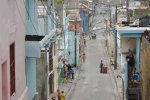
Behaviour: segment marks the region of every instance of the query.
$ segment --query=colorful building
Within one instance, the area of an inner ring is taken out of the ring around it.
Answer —
[[[47,100],[45,99],[49,98],[50,93],[53,93],[54,91],[54,87],[56,87],[54,83],[55,79],[55,73],[56,73],[55,69],[53,65],[53,57],[55,54],[55,33],[56,35],[55,21],[54,2],[52,1],[40,1],[28,0],[26,1],[27,5],[26,16],[27,18],[26,23],[27,28],[26,29],[26,39],[25,37],[26,43],[26,64],[27,80],[27,84],[29,87],[29,96],[28,100],[31,100],[38,97],[40,99]]]
[[[25,9],[25,5],[23,1],[17,0],[13,0],[15,1],[1,1],[0,6],[1,7],[0,12],[1,12],[0,15],[1,20],[0,27],[1,32],[0,35],[0,100],[28,100],[28,90],[26,73],[25,64],[25,40],[24,42],[25,34],[25,13],[26,15]]]
[[[134,67],[136,68],[135,72],[139,74],[140,77],[141,73],[141,70],[140,70],[142,66],[140,64],[140,57],[141,43],[142,33],[143,35],[145,30],[150,30],[150,28],[148,27],[119,27],[118,29],[117,27],[117,32],[119,36],[120,34],[120,39],[118,40],[118,44],[119,44],[117,48],[120,49],[121,60],[120,64],[121,62],[122,67],[124,70],[124,74],[123,74],[125,82],[125,87],[127,94],[128,99],[130,100],[130,98],[134,96],[137,100],[142,100],[138,98],[141,98],[141,90],[140,85],[142,84],[135,85],[139,87],[134,88],[136,87],[134,87],[130,86],[134,83],[131,83],[129,74],[128,70],[128,66],[126,58],[127,55],[129,50],[132,51],[133,54],[135,58],[134,57],[135,61],[135,65]],[[139,77],[138,81],[139,83],[141,79]],[[133,92],[134,91],[133,89],[135,89],[136,92]],[[138,90],[137,92],[136,88],[138,89]],[[131,88],[132,89],[132,93],[131,90]],[[133,76],[132,79],[133,81]],[[134,93],[136,94],[133,94]]]
[[[86,33],[89,29],[90,25],[91,27],[92,21],[92,16],[91,18],[92,14],[92,5],[91,7],[92,4],[91,3],[93,2],[89,1],[85,1],[87,0],[83,1],[80,3],[80,16],[82,20],[81,23],[83,29],[83,33],[84,31]]]

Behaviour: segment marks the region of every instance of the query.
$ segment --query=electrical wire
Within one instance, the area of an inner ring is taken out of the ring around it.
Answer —
[[[19,8],[17,1],[15,0],[16,6],[18,10],[20,17],[24,26],[26,27],[26,25],[23,19],[23,16],[22,16],[20,11]]]
[[[29,14],[29,11],[27,11],[27,7],[25,6],[27,12],[29,16],[33,26],[35,30],[36,30],[36,29],[33,23]],[[56,24],[50,16],[49,15],[47,16],[51,19],[51,23],[52,21],[56,26]],[[46,12],[47,14],[47,11],[44,4],[42,0],[41,0],[42,4],[43,5]],[[48,24],[47,20],[46,23],[48,26],[49,27],[51,28]],[[24,1],[24,5],[25,5],[25,1],[23,0]],[[39,29],[39,28],[38,27],[38,29]],[[36,31],[36,33],[37,33],[37,32]]]
[[[28,10],[27,9],[26,5],[24,0],[22,1],[25,3],[23,3],[25,7],[27,13],[31,23],[36,33],[37,35],[38,33],[38,32],[33,22]]]
[[[16,0],[15,0],[16,6],[18,10],[20,17],[24,26],[25,27],[26,27],[25,20],[24,22],[23,17],[20,11],[19,6]],[[28,31],[28,28],[27,29]],[[36,31],[36,30],[35,29],[35,31]]]
[[[42,5],[43,5],[46,12],[47,13],[48,13],[46,7],[43,2],[42,0],[41,1]],[[54,19],[50,18],[52,17],[48,15],[48,16],[55,25],[57,25],[57,23],[55,23]]]
[[[43,1],[41,0],[43,6],[47,14],[46,6],[45,8]],[[51,28],[49,25],[47,21],[45,21],[47,26],[49,27],[50,30]],[[50,16],[49,16],[51,20],[51,22],[53,22],[56,26],[56,22],[55,24]]]
[[[66,25],[62,25],[61,23],[55,23],[56,19],[55,20],[55,21],[51,18],[52,17],[48,15],[48,16],[55,25],[59,24],[63,29],[65,26]],[[43,5],[46,12],[47,13],[48,13],[46,7],[43,2],[42,0],[41,1],[42,5]],[[68,28],[64,30],[62,31],[64,32],[68,30]]]

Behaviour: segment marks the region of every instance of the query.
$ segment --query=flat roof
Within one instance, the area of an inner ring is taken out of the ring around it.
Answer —
[[[144,33],[145,30],[150,30],[150,27],[117,27],[116,29],[118,33],[122,34],[127,33],[125,34],[136,33],[134,34]]]

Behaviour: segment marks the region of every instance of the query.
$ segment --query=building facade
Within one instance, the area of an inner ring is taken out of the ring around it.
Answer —
[[[0,29],[1,30],[0,37],[0,100],[28,100],[28,90],[26,77],[25,62],[25,40],[24,42],[25,34],[25,17],[26,13],[25,10],[25,6],[24,2],[20,0],[8,1],[2,0],[0,4],[1,9],[0,10],[1,14],[0,15],[1,20]]]
[[[143,96],[142,100],[148,100],[150,98],[149,94],[150,90],[150,85],[149,87],[150,83],[149,85],[150,75],[149,73],[150,71],[149,64],[150,66],[150,60],[149,55],[150,57],[150,51],[149,53],[150,49],[150,44],[145,38],[144,36],[142,39],[141,56],[140,54],[141,58],[140,59],[141,63],[140,61],[141,65],[141,72],[142,76],[141,74],[142,78],[143,81],[142,84],[143,91],[142,89],[143,93],[142,91],[142,98]]]

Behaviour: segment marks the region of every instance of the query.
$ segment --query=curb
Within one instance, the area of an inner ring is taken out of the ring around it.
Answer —
[[[70,100],[67,98],[70,98],[70,95],[72,94],[70,94],[74,87],[74,84],[76,84],[77,79],[80,73],[80,69],[79,68],[76,72],[75,77],[76,77],[73,81],[71,85],[65,95],[66,99],[66,100]]]
[[[115,83],[115,86],[117,89],[118,96],[120,100],[121,100],[121,95],[120,95],[118,83],[116,78],[114,70],[113,70],[111,65],[109,61],[109,63],[110,69],[112,73],[113,78]],[[108,47],[106,47],[107,51],[105,52],[107,52],[107,56],[108,58],[106,59],[110,60],[110,57],[108,51]],[[111,75],[110,74],[110,76],[111,76]]]

